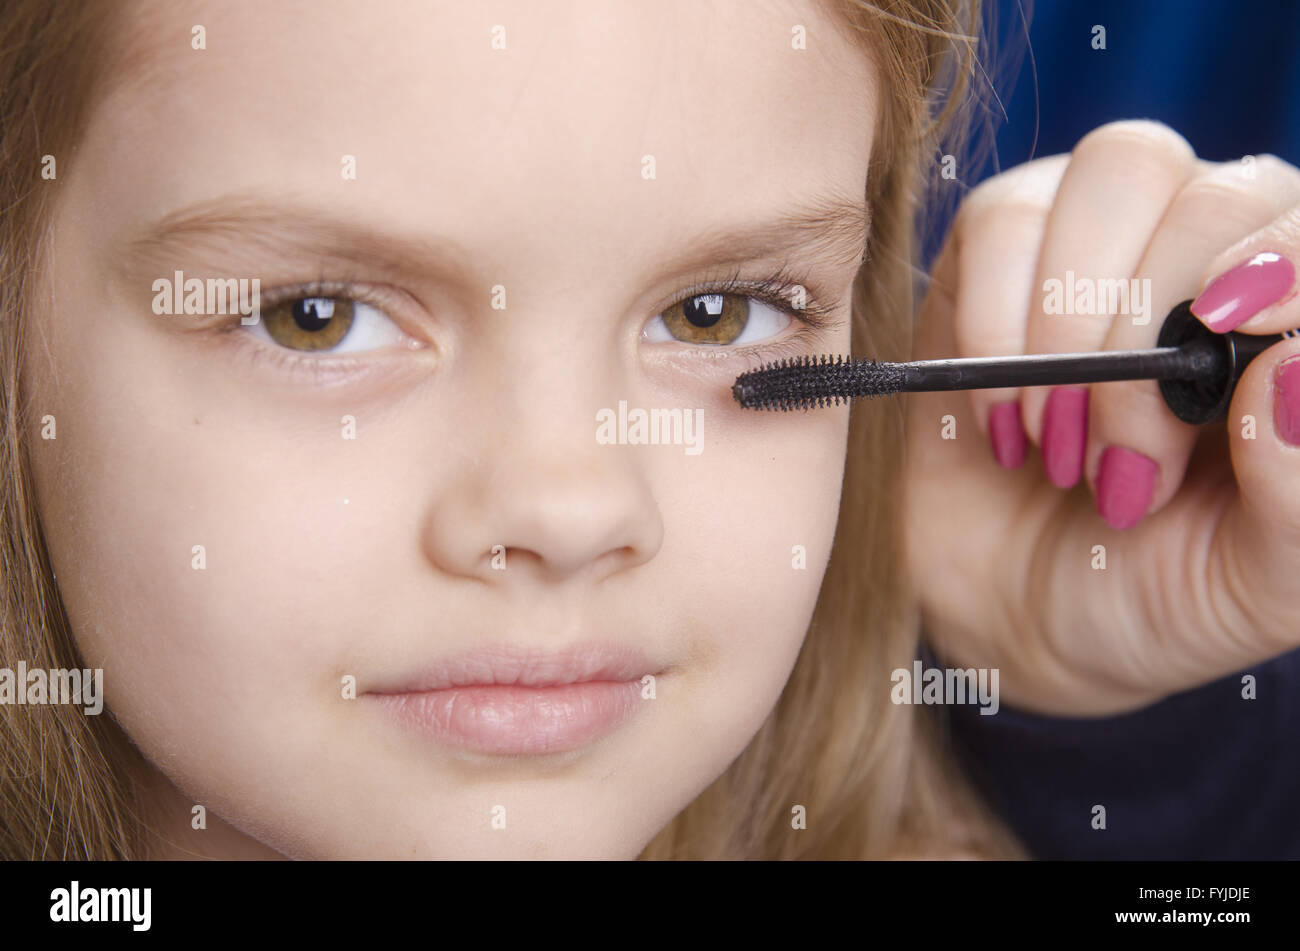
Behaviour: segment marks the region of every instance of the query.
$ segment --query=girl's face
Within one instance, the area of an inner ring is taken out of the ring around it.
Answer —
[[[740,754],[773,708],[800,650],[831,550],[845,456],[848,408],[788,414],[739,410],[729,390],[738,372],[786,354],[849,351],[849,292],[865,246],[865,222],[849,211],[863,196],[877,101],[875,71],[852,37],[813,2],[493,3],[263,4],[251,1],[186,7],[153,2],[122,11],[130,41],[116,47],[118,79],[75,153],[59,155],[48,279],[25,344],[29,425],[53,415],[55,437],[31,441],[41,516],[63,598],[87,665],[103,668],[108,708],[159,772],[161,824],[181,847],[213,854],[271,848],[290,857],[633,857]],[[261,317],[162,313],[180,279],[259,280]],[[828,312],[820,331],[745,289],[782,274]],[[634,444],[637,411],[678,411],[685,425],[662,444]],[[731,277],[743,283],[723,297],[691,298]],[[206,807],[208,832],[190,832],[195,805]]]

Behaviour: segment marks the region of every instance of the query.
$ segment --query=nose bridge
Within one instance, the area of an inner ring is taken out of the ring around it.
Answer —
[[[594,441],[596,409],[625,386],[626,370],[621,364],[614,334],[609,333],[610,318],[601,321],[597,303],[582,307],[584,314],[568,320],[564,305],[543,308],[524,304],[498,319],[491,344],[471,359],[478,364],[474,371],[490,390],[490,411],[485,422],[503,440],[527,439],[534,450],[545,453],[555,446],[567,446],[570,453],[580,453]]]
[[[504,285],[504,308],[478,314],[479,327],[466,351],[477,379],[490,381],[500,424],[550,432],[555,439],[594,442],[596,409],[624,396],[635,372],[638,327],[629,313],[628,276],[594,250],[579,257],[571,250],[582,245],[565,245],[574,231],[582,232],[585,219],[574,213],[558,223],[553,247],[537,255],[533,266],[512,276],[511,284]]]

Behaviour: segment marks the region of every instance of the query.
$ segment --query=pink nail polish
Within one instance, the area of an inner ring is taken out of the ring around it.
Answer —
[[[1290,445],[1300,446],[1300,355],[1283,361],[1275,370],[1274,425],[1277,435]]]
[[[1019,467],[1025,460],[1027,441],[1021,418],[1020,404],[1017,399],[996,404],[991,409],[989,419],[989,430],[993,451],[997,462],[1005,468],[1012,469]]]
[[[1120,530],[1134,526],[1144,517],[1150,505],[1158,471],[1158,463],[1143,454],[1118,446],[1109,446],[1102,455],[1096,481],[1097,510],[1111,527]]]
[[[1059,488],[1070,488],[1081,479],[1087,430],[1088,389],[1083,387],[1061,386],[1053,388],[1045,406],[1041,447],[1044,467],[1050,480]]]
[[[1263,309],[1281,299],[1293,288],[1295,281],[1294,267],[1288,259],[1276,253],[1262,252],[1225,272],[1212,281],[1190,306],[1191,311],[1213,331],[1223,333],[1231,331]]]

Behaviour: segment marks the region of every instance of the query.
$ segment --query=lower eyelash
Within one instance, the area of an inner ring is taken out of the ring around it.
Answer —
[[[769,343],[763,343],[737,348],[728,348],[729,353],[742,360],[747,359],[755,361],[755,365],[788,357],[798,356],[816,348],[815,342],[819,340],[818,326],[805,322],[792,334],[780,340]]]
[[[275,370],[317,385],[347,381],[375,368],[377,362],[372,351],[331,356],[329,351],[313,351],[321,355],[314,356],[272,343],[257,342],[250,333],[239,333],[243,328],[242,320],[233,320],[217,329],[220,334],[230,334],[238,353],[254,366],[269,364]],[[259,308],[264,311],[285,301],[307,298],[324,298],[347,299],[366,304],[380,311],[390,320],[395,320],[391,315],[398,307],[391,295],[351,279],[328,280],[323,277],[317,280],[279,287],[259,299]]]
[[[241,332],[242,326],[237,320],[218,329],[220,334],[227,335],[236,356],[251,367],[270,366],[274,371],[310,384],[323,385],[350,381],[375,368],[376,362],[373,358],[368,360],[349,356],[325,357],[303,357],[290,348],[263,344],[248,333]]]

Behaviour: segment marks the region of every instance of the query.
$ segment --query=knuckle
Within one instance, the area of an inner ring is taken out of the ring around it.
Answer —
[[[1271,200],[1258,189],[1250,187],[1250,183],[1223,176],[1199,178],[1187,184],[1180,192],[1169,213],[1184,222],[1202,223],[1207,227],[1214,226],[1216,230],[1221,230],[1221,224],[1225,218],[1236,221],[1249,228],[1262,219],[1271,218],[1273,213]]]
[[[961,240],[970,247],[990,246],[1006,250],[1002,258],[1008,261],[1012,255],[1037,255],[1046,234],[1051,212],[1050,206],[1034,203],[1021,198],[999,205],[989,205],[972,209],[961,225]],[[969,262],[964,269],[969,272]]]
[[[1057,189],[1069,160],[1069,155],[1056,155],[1035,160],[988,179],[978,185],[966,196],[958,215],[959,221],[964,214],[967,221],[983,218],[990,213],[1011,206],[1032,210],[1036,214],[1045,215],[1053,205]]]
[[[1285,161],[1272,153],[1262,153],[1254,157],[1256,170],[1265,176],[1290,180],[1294,182],[1300,182],[1300,170],[1290,163]],[[1239,166],[1240,162],[1232,164]]]
[[[1244,192],[1259,193],[1271,199],[1274,205],[1290,205],[1300,199],[1300,169],[1274,155],[1268,153],[1249,157],[1251,161],[1249,168],[1243,164],[1243,160],[1220,163],[1206,176],[1239,184]]]
[[[1240,182],[1245,189],[1263,194],[1270,199],[1274,206],[1288,206],[1300,200],[1300,168],[1270,153],[1245,156],[1240,159],[1216,164],[1210,175]]]
[[[1195,152],[1185,138],[1168,126],[1151,120],[1121,120],[1101,126],[1085,135],[1076,145],[1073,154],[1075,160],[1121,162],[1151,169],[1185,169],[1196,160]]]
[[[1048,202],[1043,202],[1021,196],[1014,196],[996,205],[989,205],[973,211],[967,229],[971,231],[994,225],[999,227],[1006,226],[1017,228],[1023,227],[1041,231],[1050,216],[1052,205]]]

